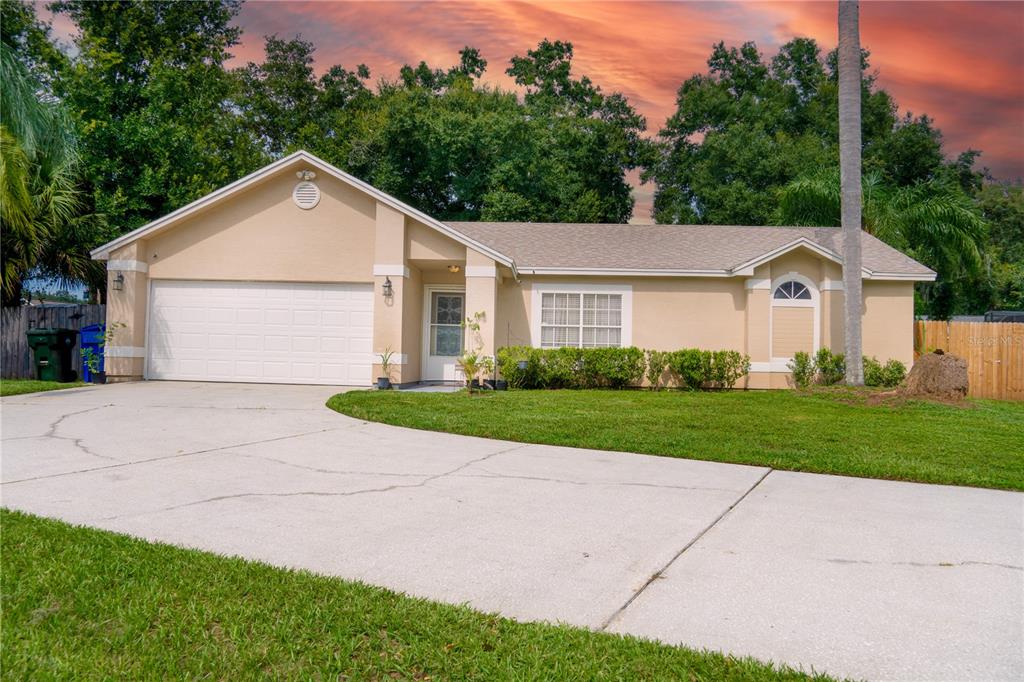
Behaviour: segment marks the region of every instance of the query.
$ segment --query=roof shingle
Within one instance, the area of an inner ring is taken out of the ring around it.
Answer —
[[[728,271],[787,245],[802,237],[842,258],[843,250],[841,229],[829,227],[796,227],[600,224],[491,222],[445,222],[449,227],[512,258],[520,271],[555,268],[605,270]],[[934,273],[923,265],[864,231],[862,237],[862,266],[871,272],[930,278]]]

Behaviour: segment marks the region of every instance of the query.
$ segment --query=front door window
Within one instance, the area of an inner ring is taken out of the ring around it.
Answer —
[[[463,330],[462,325],[464,313],[464,293],[452,293],[436,292],[431,295],[430,356],[459,356],[463,349]]]

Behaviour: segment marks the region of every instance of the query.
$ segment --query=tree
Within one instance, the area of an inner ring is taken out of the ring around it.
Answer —
[[[861,161],[861,54],[859,34],[859,6],[857,0],[840,0],[838,15],[839,30],[838,51],[840,176],[841,190],[841,222],[844,248],[843,261],[845,352],[845,378],[847,385],[863,386],[862,345],[862,287],[861,226],[862,202]]]
[[[38,266],[46,248],[67,231],[69,224],[79,216],[80,196],[76,183],[78,157],[70,123],[60,105],[40,96],[40,85],[17,59],[7,43],[0,44],[0,79],[5,85],[0,91],[0,226],[0,253],[2,257],[2,305],[19,305],[23,280]],[[88,267],[76,260],[51,273],[69,279],[83,275]]]
[[[310,42],[297,38],[285,40],[269,35],[265,40],[265,57],[262,63],[251,63],[233,73],[239,81],[238,103],[245,129],[265,153],[272,157],[300,147],[316,149],[319,137],[336,137],[345,131],[338,129],[339,117],[349,105],[371,96],[363,82],[370,77],[369,70],[361,63],[354,72],[333,65],[317,80],[313,68],[315,47]]]
[[[166,1],[96,2],[64,0],[50,5],[55,12],[69,16],[80,30],[75,42],[76,54],[54,80],[54,92],[66,103],[77,126],[89,202],[93,211],[107,216],[110,227],[106,234],[93,234],[93,246],[167,213],[263,165],[266,159],[243,132],[232,101],[235,83],[224,67],[230,48],[238,42],[239,29],[231,24],[240,7],[236,0],[183,2]]]
[[[480,84],[487,62],[474,47],[462,49],[457,65],[443,70],[424,64],[403,67],[396,81],[381,80],[375,94],[364,88],[349,88],[336,106],[319,106],[327,91],[302,64],[312,48],[308,43],[286,51],[296,77],[269,92],[301,91],[306,94],[300,115],[267,115],[266,146],[277,154],[294,145],[303,146],[379,188],[442,220],[519,220],[577,222],[625,222],[631,216],[633,203],[625,172],[643,162],[652,145],[642,137],[646,122],[619,93],[605,94],[585,76],[576,80],[571,71],[572,46],[567,43],[543,41],[537,49],[513,58],[509,71],[526,92],[522,101],[514,94]],[[259,93],[260,77],[248,79],[245,93]],[[241,106],[247,117],[257,109],[248,95]],[[246,67],[251,75],[270,73],[263,64]],[[352,73],[337,65],[331,69],[351,80]],[[369,76],[360,67],[353,75],[361,79]]]
[[[862,221],[858,227],[877,237],[935,269],[939,276],[936,284],[919,284],[924,312],[939,317],[949,315],[949,288],[973,280],[982,273],[987,232],[986,221],[972,198],[953,182],[945,178],[923,181],[911,186],[899,187],[885,180],[879,171],[864,174],[862,181]],[[778,224],[822,226],[839,226],[844,212],[839,174],[834,168],[792,181],[780,194],[779,207],[774,220]]]
[[[766,60],[751,41],[736,48],[717,43],[708,58],[708,71],[687,79],[678,89],[677,109],[659,133],[659,155],[644,170],[643,177],[656,183],[655,218],[660,223],[769,224],[777,204],[777,191],[808,170],[839,165],[838,88],[838,58],[835,50],[825,56],[812,38],[796,38],[782,46],[772,60]],[[881,172],[888,182],[904,185],[954,172],[942,156],[942,134],[927,115],[898,117],[896,104],[887,92],[877,86],[875,74],[870,71],[870,52],[861,50],[861,77],[863,169]]]

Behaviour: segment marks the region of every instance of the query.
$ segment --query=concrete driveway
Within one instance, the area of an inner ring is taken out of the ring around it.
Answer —
[[[153,382],[93,387],[2,400],[2,505],[151,539],[322,572],[523,619],[559,621],[773,660],[837,675],[878,679],[1022,679],[1024,663],[1024,494],[783,472],[762,468],[495,441],[403,429],[346,418],[323,407],[335,388]]]

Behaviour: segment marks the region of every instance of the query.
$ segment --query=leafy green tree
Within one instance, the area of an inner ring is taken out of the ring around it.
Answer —
[[[40,96],[41,85],[19,61],[6,41],[0,44],[0,127],[0,267],[2,277],[2,305],[19,305],[23,280],[39,266],[54,243],[67,237],[81,210],[80,194],[76,185],[76,176],[79,160],[70,122],[59,104]],[[73,253],[61,263],[49,262],[48,273],[66,280],[85,278],[90,267]]]
[[[605,95],[585,77],[574,79],[571,70],[572,45],[543,41],[538,48],[512,60],[511,74],[526,91],[524,99],[479,83],[488,63],[474,47],[461,50],[458,64],[448,69],[432,68],[425,63],[403,67],[396,81],[381,81],[374,93],[361,84],[369,75],[362,66],[352,73],[337,65],[328,71],[342,87],[329,87],[324,78],[316,81],[312,68],[312,44],[268,38],[265,64],[249,64],[244,71],[240,110],[268,153],[278,154],[301,145],[379,188],[441,219],[533,220],[625,223],[632,211],[632,200],[625,173],[649,155],[650,143],[643,138],[644,121],[620,94]]]
[[[313,67],[315,48],[312,43],[296,38],[288,40],[269,35],[265,40],[265,57],[262,63],[251,62],[234,73],[241,83],[237,100],[246,129],[265,153],[274,157],[299,147],[316,147],[315,141],[321,134],[338,135],[338,115],[351,103],[371,96],[363,82],[370,77],[367,66],[360,64],[354,73],[335,65],[317,80]]]
[[[824,56],[813,39],[797,38],[783,45],[776,56],[767,62],[752,41],[737,47],[715,44],[708,61],[708,72],[688,78],[678,90],[677,109],[659,134],[661,154],[645,170],[643,177],[656,183],[655,218],[661,223],[764,224],[771,222],[780,188],[811,170],[838,165],[838,63],[835,51]],[[927,116],[897,118],[895,103],[886,91],[877,87],[866,50],[861,50],[861,105],[863,170],[881,173],[887,183],[903,186],[957,172],[943,160],[940,133]]]
[[[904,188],[887,183],[878,171],[863,176],[863,229],[936,270],[939,282],[919,286],[925,312],[938,316],[948,316],[950,302],[946,289],[981,273],[987,234],[987,224],[975,202],[957,186],[946,180],[927,180]],[[775,224],[837,226],[841,223],[841,210],[839,174],[833,169],[792,181],[781,191]]]
[[[70,109],[79,134],[83,169],[93,210],[108,217],[109,233],[92,235],[94,245],[171,211],[262,165],[267,160],[242,129],[232,102],[235,84],[224,66],[230,48],[238,42],[239,29],[231,24],[240,7],[236,0],[179,2],[165,0],[118,2],[90,2],[82,0],[60,0],[50,8],[73,19],[79,30],[70,64],[55,76],[54,90]]]

